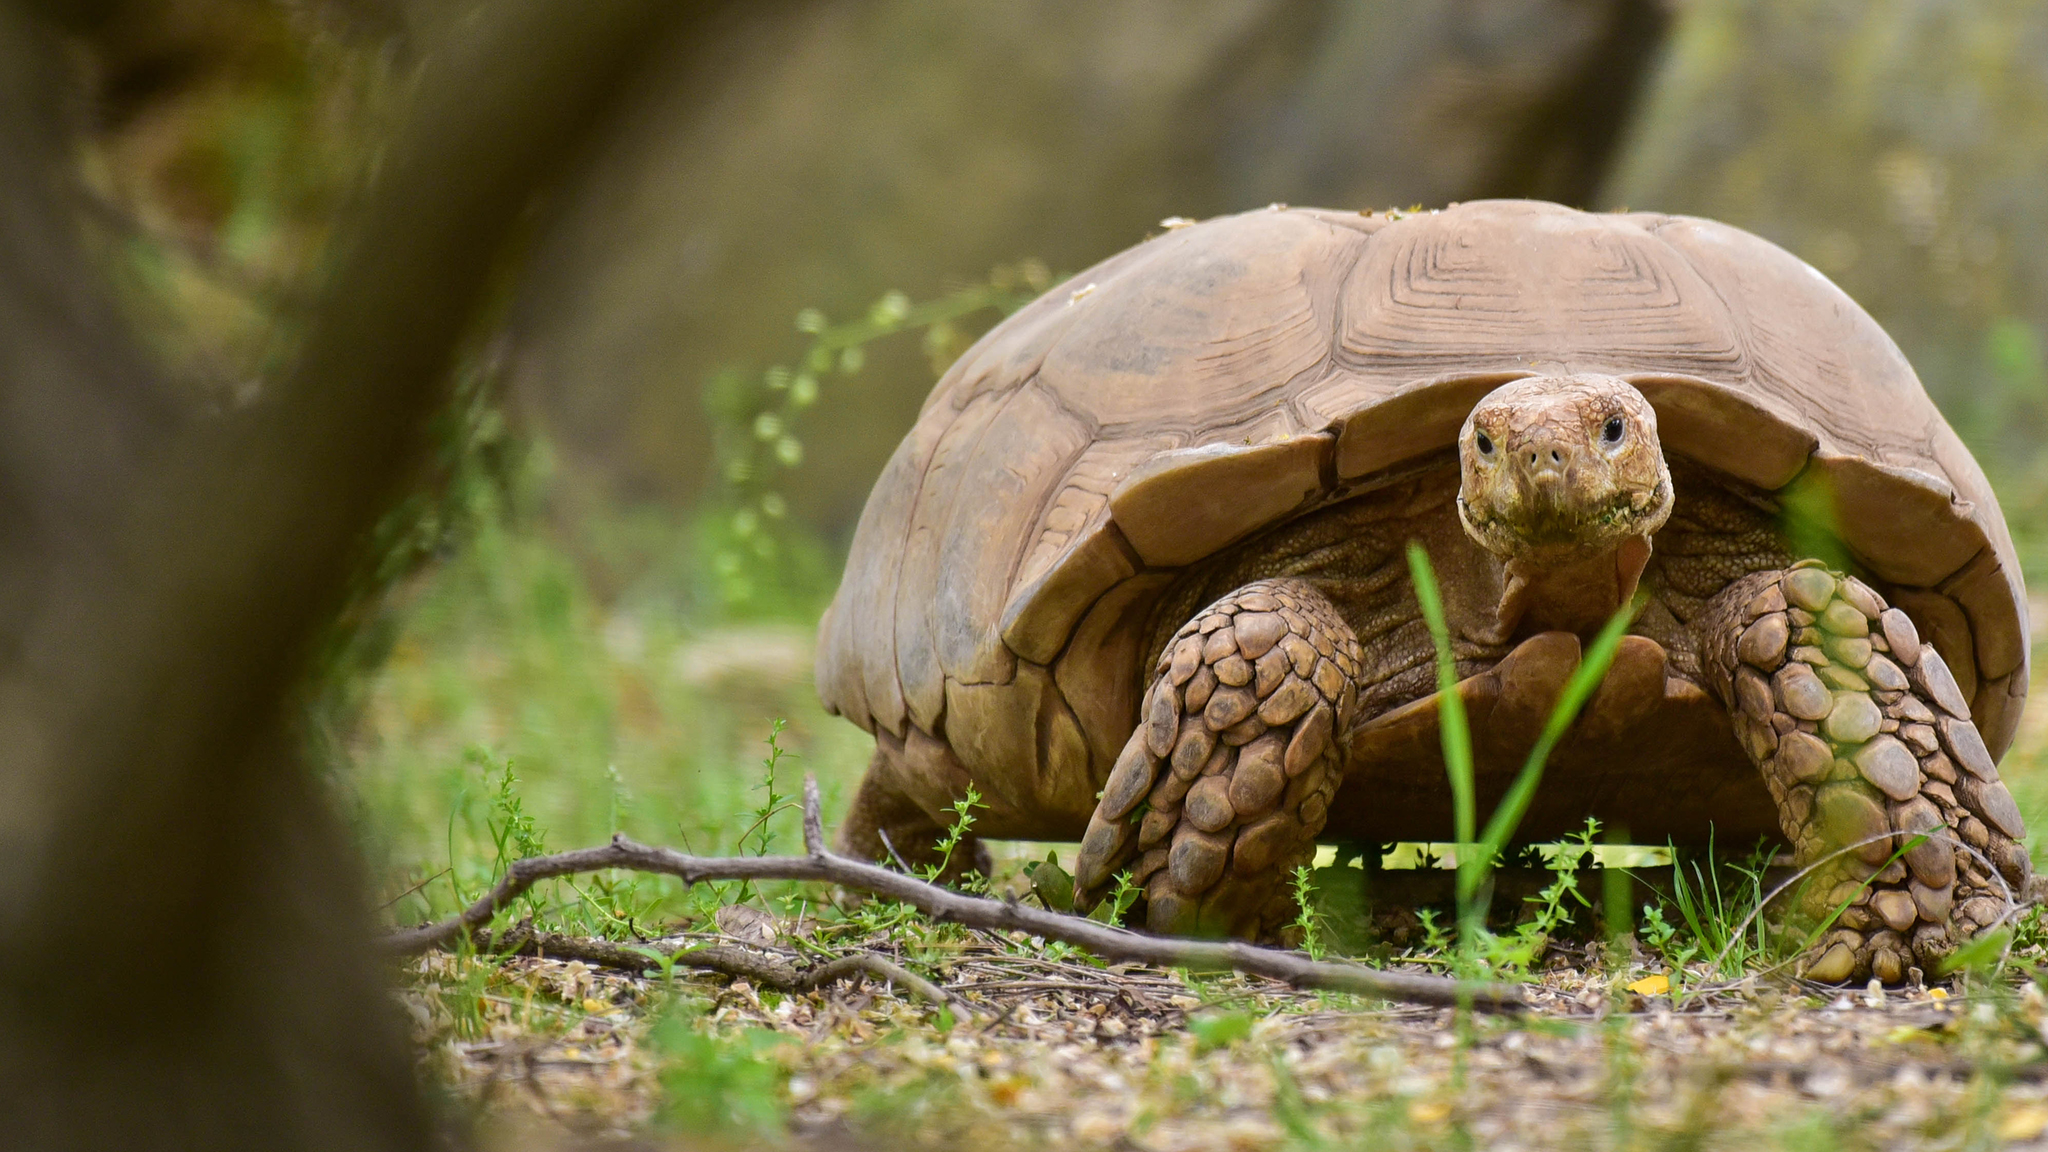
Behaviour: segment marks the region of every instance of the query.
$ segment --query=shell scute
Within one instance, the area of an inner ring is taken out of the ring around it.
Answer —
[[[1407,377],[1500,370],[1505,349],[1516,348],[1522,365],[1626,373],[1652,359],[1665,370],[1712,377],[1741,374],[1746,356],[1739,333],[1700,274],[1636,225],[1616,217],[1519,202],[1476,202],[1382,233],[1347,281],[1342,303],[1346,322],[1338,343],[1346,357],[1372,375],[1395,373]]]
[[[1201,226],[1177,230],[1140,247],[1149,256],[1113,280],[1091,279],[1097,288],[1074,306],[1077,314],[1040,366],[1039,377],[1072,410],[1104,429],[1178,428],[1196,436],[1238,422],[1252,423],[1286,400],[1285,389],[1296,376],[1314,369],[1328,351],[1335,282],[1333,259],[1365,246],[1365,237],[1338,230],[1303,213],[1249,213],[1227,230]]]

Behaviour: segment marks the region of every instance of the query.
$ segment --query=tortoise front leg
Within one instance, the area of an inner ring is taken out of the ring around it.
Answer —
[[[1807,959],[1804,975],[1830,983],[1874,975],[1888,983],[1900,982],[1913,962],[1930,971],[1964,939],[2000,921],[2024,892],[2030,872],[2023,822],[1940,655],[1920,640],[1911,621],[1860,582],[1808,560],[1788,570],[1745,576],[1714,599],[1699,626],[1703,662],[1733,717],[1738,737],[1762,772],[1802,866],[1854,842],[1893,831],[1900,847],[1915,833],[1934,834],[1894,863],[1895,837],[1877,839],[1822,867],[1799,912],[1819,918],[1849,899],[1850,907]]]
[[[1135,856],[1132,879],[1145,893],[1147,926],[1154,931],[1221,933],[1249,937],[1274,934],[1294,913],[1290,882],[1293,867],[1310,861],[1340,776],[1338,735],[1348,727],[1355,705],[1362,652],[1350,628],[1312,584],[1280,578],[1246,585],[1203,610],[1177,632],[1159,659],[1140,719],[1104,788],[1082,844],[1075,882],[1084,906],[1095,901],[1113,874]]]

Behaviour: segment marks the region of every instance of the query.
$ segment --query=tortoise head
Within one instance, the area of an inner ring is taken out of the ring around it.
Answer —
[[[1639,391],[1619,378],[1595,375],[1527,377],[1496,388],[1476,405],[1460,432],[1461,484],[1458,506],[1464,529],[1483,547],[1506,560],[1565,561],[1655,533],[1670,515],[1674,494],[1659,439],[1655,412]]]

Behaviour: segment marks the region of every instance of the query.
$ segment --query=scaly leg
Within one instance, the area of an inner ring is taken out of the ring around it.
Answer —
[[[1295,866],[1309,862],[1341,775],[1337,738],[1353,719],[1362,654],[1354,635],[1328,601],[1304,580],[1278,579],[1250,583],[1208,607],[1176,632],[1159,659],[1139,723],[1108,779],[1082,844],[1075,881],[1085,903],[1096,901],[1112,875],[1135,856],[1131,879],[1145,892],[1147,926],[1154,931],[1271,935],[1295,914],[1289,880]]]
[[[1896,984],[1914,962],[1929,971],[1962,941],[1998,921],[2008,911],[2006,892],[2022,900],[2030,872],[2021,817],[1971,719],[1950,672],[1931,644],[1922,644],[1911,621],[1860,582],[1808,560],[1790,569],[1745,576],[1715,598],[1700,622],[1703,663],[1732,714],[1739,738],[1762,772],[1802,866],[1865,838],[1883,836],[1822,867],[1799,912],[1818,918],[1849,899],[1850,907],[1806,959],[1804,976],[1830,982],[1875,977]],[[1935,835],[1887,866],[1896,847],[1937,828]]]

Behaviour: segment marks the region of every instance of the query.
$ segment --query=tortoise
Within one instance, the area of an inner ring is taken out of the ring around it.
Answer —
[[[1171,228],[1079,275],[996,326],[945,373],[872,491],[821,632],[816,683],[825,706],[875,734],[876,750],[839,836],[842,849],[871,858],[922,859],[970,786],[983,796],[978,835],[1082,842],[1074,879],[1084,907],[1125,870],[1150,930],[1268,936],[1292,915],[1291,873],[1321,842],[1449,841],[1453,810],[1440,747],[1434,652],[1403,556],[1418,541],[1440,577],[1483,812],[1506,789],[1589,639],[1632,596],[1642,604],[1605,677],[1556,751],[1518,836],[1539,843],[1595,818],[1643,843],[1782,838],[1803,862],[1822,861],[1808,909],[1848,908],[1803,961],[1808,978],[1898,980],[2008,915],[2031,877],[2022,819],[1995,765],[2012,740],[2028,684],[2027,604],[2013,547],[1988,481],[1881,328],[1822,274],[1764,239],[1707,219],[1489,200],[1418,213],[1351,213],[1280,206]]]

